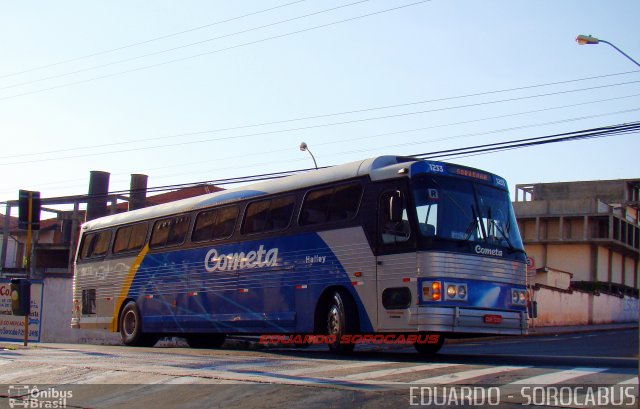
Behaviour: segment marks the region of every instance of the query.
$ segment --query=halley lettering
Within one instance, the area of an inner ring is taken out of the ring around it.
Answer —
[[[204,261],[206,272],[223,271],[234,271],[240,269],[266,267],[276,266],[278,259],[278,248],[272,248],[266,251],[263,245],[260,245],[257,251],[251,251],[247,253],[241,252],[225,254],[219,254],[216,249],[210,249],[207,253]]]

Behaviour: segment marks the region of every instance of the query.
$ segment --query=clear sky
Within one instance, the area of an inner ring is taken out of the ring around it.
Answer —
[[[590,1],[434,0],[415,4],[416,0],[356,0],[128,1],[95,2],[62,0],[55,2],[1,2],[0,19],[0,171],[0,201],[18,198],[18,188],[42,191],[43,197],[86,193],[90,169],[112,172],[110,190],[128,189],[129,173],[148,173],[150,187],[312,167],[311,157],[297,148],[305,140],[322,167],[384,154],[409,154],[560,133],[639,120],[640,116],[640,70],[608,45],[578,46],[573,39],[579,34],[590,34],[611,42],[640,61],[640,2],[633,0]],[[511,187],[523,183],[640,177],[640,133],[455,159],[456,163],[480,168],[505,176]],[[574,80],[581,81],[510,91],[505,90]]]

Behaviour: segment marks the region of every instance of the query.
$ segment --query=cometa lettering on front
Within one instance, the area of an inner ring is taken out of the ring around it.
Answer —
[[[272,248],[266,251],[263,245],[260,245],[257,251],[241,252],[225,254],[219,254],[215,248],[208,251],[204,261],[206,272],[225,271],[234,271],[240,269],[267,267],[276,266],[278,261],[278,248]]]
[[[481,245],[476,245],[475,248],[475,252],[478,254],[496,256],[503,256],[503,252],[502,250],[486,248],[479,246]]]

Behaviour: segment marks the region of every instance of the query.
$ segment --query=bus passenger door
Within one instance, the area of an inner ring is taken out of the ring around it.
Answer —
[[[408,209],[408,197],[405,183],[386,184],[379,195],[377,223],[377,280],[378,330],[389,331],[401,331],[410,329],[408,325],[411,307],[415,306],[417,302],[416,277],[417,266],[415,233],[411,226]]]

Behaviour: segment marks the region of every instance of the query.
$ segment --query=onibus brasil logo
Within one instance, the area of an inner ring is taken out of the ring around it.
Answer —
[[[67,408],[67,400],[73,397],[73,391],[62,391],[52,387],[40,390],[37,386],[30,387],[27,385],[16,386],[12,385],[8,388],[9,404],[10,408]]]

